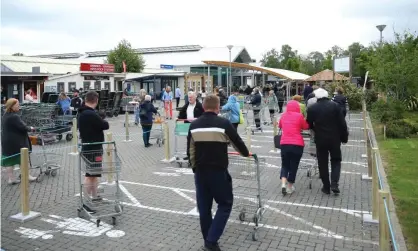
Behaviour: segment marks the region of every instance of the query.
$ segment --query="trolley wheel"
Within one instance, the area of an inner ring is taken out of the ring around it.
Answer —
[[[100,219],[97,219],[96,223],[97,225],[98,228],[100,225],[100,221],[101,223]]]
[[[115,205],[115,212],[120,213],[123,211],[123,206],[121,205]]]
[[[182,163],[180,162],[178,162],[179,167],[182,168]]]
[[[115,112],[113,113],[114,117],[118,117],[119,113],[120,112]]]
[[[307,177],[311,177],[311,173],[309,169],[307,172]]]
[[[77,211],[77,216],[80,218],[82,218],[81,209],[78,208]]]
[[[312,189],[312,183],[309,183],[309,189]]]
[[[43,182],[42,181],[44,177],[45,176],[41,173],[37,176],[36,181],[36,182],[41,183],[39,182]]]
[[[257,230],[256,232],[255,230],[252,234],[252,240],[254,241],[258,241],[259,238]]]
[[[126,127],[126,124],[124,122],[123,126]]]
[[[241,222],[245,221],[245,212],[240,212],[239,217],[239,219]]]
[[[257,212],[255,215],[254,213],[253,220],[254,224],[257,226],[258,226],[259,218]]]
[[[58,141],[62,140],[63,136],[62,134],[58,134],[57,137],[57,138]]]
[[[160,148],[161,146],[161,141],[162,140],[158,139],[157,138],[156,143]]]
[[[116,225],[116,217],[112,217],[112,225]]]
[[[43,141],[42,138],[38,137],[37,140],[37,145],[43,145]]]
[[[256,134],[255,133],[253,129],[252,131],[252,135]]]
[[[52,177],[55,177],[57,174],[57,170],[51,170],[51,173],[50,173]]]
[[[73,134],[71,133],[69,133],[66,135],[66,139],[67,141],[71,141],[73,138]]]
[[[50,167],[49,167],[45,170],[44,174],[46,175],[49,175],[51,171]]]

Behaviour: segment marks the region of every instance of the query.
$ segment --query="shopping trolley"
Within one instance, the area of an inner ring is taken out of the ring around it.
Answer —
[[[174,152],[175,162],[178,163],[179,167],[183,167],[183,164],[188,164],[189,162],[186,151],[187,143],[182,143],[183,147],[180,146],[179,138],[182,137],[187,137],[188,135],[189,130],[190,126],[190,120],[178,119],[177,119],[175,123],[174,136]]]
[[[248,107],[247,105],[246,119],[247,125],[251,130],[252,134],[254,135],[256,131],[263,132],[262,124],[263,126],[265,119],[265,109],[266,107],[262,105],[258,106],[254,106],[250,105]],[[253,116],[251,121],[248,113],[250,112],[248,111],[252,111]],[[259,120],[260,127],[257,128],[256,125],[256,120]]]
[[[119,185],[119,177],[121,169],[121,161],[118,155],[115,142],[95,143],[88,143],[80,144],[81,147],[88,146],[95,148],[100,148],[100,150],[80,151],[79,158],[79,172],[80,194],[80,204],[78,210],[78,217],[83,218],[91,219],[96,221],[98,228],[102,218],[108,217],[112,217],[112,224],[116,225],[116,216],[120,216],[123,211],[123,207],[121,203],[121,191]],[[91,176],[100,176],[101,179],[107,179],[107,181],[101,182],[98,188],[96,183],[89,186],[84,185],[82,181],[85,174],[89,174]],[[92,189],[97,189],[97,196],[95,197],[89,196],[88,191]],[[104,174],[108,177],[103,177]],[[101,149],[103,147],[106,149]]]
[[[310,161],[302,160],[301,161],[301,166],[300,164],[301,169],[306,169],[307,171],[307,176],[309,179],[309,183],[308,185],[309,189],[312,189],[312,183],[313,177],[319,174],[318,164],[317,160],[316,147],[314,139],[314,135],[312,131],[303,131],[302,133],[303,139],[304,137],[305,145],[303,155],[303,156],[309,160]]]
[[[254,227],[252,237],[254,241],[258,240],[258,231],[259,225],[264,218],[263,217],[265,210],[264,206],[266,190],[261,189],[261,183],[260,179],[262,170],[260,163],[266,163],[264,159],[257,158],[257,155],[253,154],[249,157],[243,157],[235,152],[228,152],[229,162],[229,171],[232,178],[240,181],[233,183],[238,185],[233,188],[235,196],[233,210],[239,213],[238,217],[241,222],[248,221],[254,223]]]
[[[154,125],[151,131],[150,139],[154,139],[156,140],[156,144],[160,147],[165,143],[164,136],[164,127],[163,129],[164,121],[162,117],[161,117],[159,113],[153,117],[153,125]]]

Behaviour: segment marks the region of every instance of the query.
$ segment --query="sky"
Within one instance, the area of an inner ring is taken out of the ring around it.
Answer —
[[[198,1],[194,0],[168,0],[150,1],[120,0],[116,1],[104,0],[1,0],[1,54],[9,54],[20,52],[29,55],[64,53],[81,53],[92,51],[110,50],[115,47],[120,40],[126,39],[136,48],[187,45],[196,44],[209,47],[218,47],[230,44],[234,45],[245,46],[251,57],[260,61],[263,53],[273,48],[280,49],[283,44],[288,44],[295,50],[302,54],[307,54],[312,51],[324,52],[336,44],[344,48],[355,41],[366,45],[379,39],[379,32],[375,26],[379,24],[387,24],[383,34],[385,40],[392,40],[394,30],[399,31],[409,30],[413,32],[418,31],[418,0],[263,0],[253,1],[223,0]]]

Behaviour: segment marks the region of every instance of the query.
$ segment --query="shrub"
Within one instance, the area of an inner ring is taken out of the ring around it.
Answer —
[[[344,94],[347,98],[350,110],[361,110],[362,106],[362,102],[363,94],[362,89],[351,83],[347,82],[334,82],[325,86],[325,89],[329,92],[330,98],[332,97],[335,90],[338,86],[343,88],[344,90]],[[377,96],[376,94],[376,98],[377,100]]]
[[[371,108],[373,116],[381,123],[383,124],[387,124],[391,122],[399,120],[404,118],[403,117],[404,107],[402,103],[398,101],[385,102],[385,101],[381,99],[372,104],[372,108]]]
[[[409,121],[405,119],[399,119],[401,120],[397,120],[389,122],[386,126],[386,136],[390,138],[405,138],[417,133],[418,131],[418,127]]]
[[[405,104],[408,110],[413,111],[414,111],[418,110],[418,97],[414,96],[410,96],[405,100]]]

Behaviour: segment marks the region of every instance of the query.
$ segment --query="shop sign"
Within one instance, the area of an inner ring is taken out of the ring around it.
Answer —
[[[113,73],[115,69],[113,64],[97,64],[85,63],[81,63],[80,66],[80,71],[84,71],[99,72],[111,72]]]
[[[99,80],[97,81],[104,80],[108,80],[111,78],[108,76],[92,75],[86,75],[88,76],[84,76],[84,80],[88,81],[95,80],[93,81]]]

